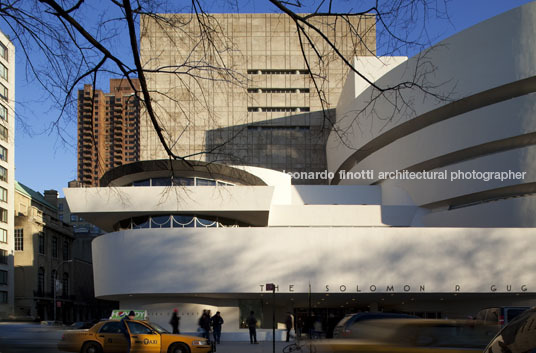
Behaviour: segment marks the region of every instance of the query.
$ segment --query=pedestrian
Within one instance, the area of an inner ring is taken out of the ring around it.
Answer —
[[[179,334],[180,332],[179,330],[180,318],[178,315],[178,309],[174,308],[176,309],[173,309],[173,313],[169,323],[171,324],[172,328],[172,333],[175,334]]]
[[[213,334],[216,344],[220,344],[221,334],[222,324],[223,326],[224,321],[219,311],[211,318],[211,325],[213,329]]]
[[[253,344],[258,344],[256,334],[256,327],[257,321],[254,315],[254,311],[250,311],[250,315],[246,320],[246,324],[248,325],[250,338],[250,343]]]
[[[203,310],[203,313],[198,322],[199,328],[199,333],[200,331],[202,337],[206,338],[209,342],[210,340],[210,315],[208,310]]]
[[[205,331],[205,336],[210,343],[211,337],[210,339],[211,325],[210,327],[211,320],[210,322],[211,316],[211,312],[210,310],[206,310],[206,313],[205,318],[203,322],[204,325],[203,328]]]
[[[123,316],[123,317],[120,322],[122,324],[120,325],[122,334],[125,336],[127,343],[127,348],[128,346],[126,353],[130,353],[131,347],[131,339],[129,330],[127,325],[127,321],[133,320],[135,319],[135,315],[134,311],[131,310],[128,314],[128,315]]]
[[[295,321],[295,330],[296,336],[299,340],[301,338],[302,334],[302,330],[304,325],[303,320],[304,319],[300,316],[299,315]]]
[[[285,320],[286,332],[286,342],[289,342],[290,334],[290,332],[293,326],[293,322],[292,317],[290,312],[287,312],[287,316]]]
[[[317,317],[313,325],[313,336],[318,339],[322,338],[322,333],[323,331],[321,318],[319,317]]]

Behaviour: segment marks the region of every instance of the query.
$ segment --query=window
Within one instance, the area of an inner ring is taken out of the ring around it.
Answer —
[[[43,267],[40,267],[38,270],[38,282],[37,291],[39,296],[43,296],[44,294],[44,289],[45,275],[45,271]]]
[[[0,249],[0,264],[7,264],[8,262],[8,254],[7,250]]]
[[[62,291],[62,295],[65,297],[69,295],[69,286],[68,288],[69,282],[69,277],[68,273],[64,273],[63,276],[63,280],[62,282],[63,286]]]
[[[59,203],[58,205],[58,209],[59,211],[63,211],[64,209],[64,204],[63,203]]]
[[[70,217],[70,221],[72,222],[76,222],[78,219],[79,218],[75,215],[71,215]]]
[[[309,107],[248,107],[248,112],[304,112],[309,111]]]
[[[7,201],[8,193],[7,189],[6,189],[2,187],[0,187],[0,201],[8,202]]]
[[[1,63],[0,64],[0,77],[6,80],[7,82],[8,78],[8,70],[6,66]]]
[[[38,248],[39,254],[45,254],[45,236],[43,232],[40,232],[38,236]]]
[[[200,178],[196,178],[196,185],[199,186],[212,186],[216,185],[216,181],[214,180]]]
[[[1,166],[0,167],[0,181],[6,181],[6,183],[8,178],[7,173],[7,169]]]
[[[0,105],[0,119],[5,120],[3,121],[7,121],[8,116],[7,112],[7,108],[5,107],[1,104]]]
[[[169,215],[165,216],[155,216],[151,217],[151,228],[170,228],[171,226],[171,220]]]
[[[1,119],[7,122],[8,120],[8,111],[6,107],[4,105],[0,104],[0,119]]]
[[[65,240],[63,243],[63,260],[68,260],[69,258],[70,253],[69,248],[69,241]]]
[[[6,162],[8,161],[8,152],[6,148],[0,145],[0,160],[2,160]]]
[[[58,238],[54,236],[52,239],[52,255],[55,259],[56,258],[58,257]]]
[[[164,178],[152,178],[152,182],[151,185],[154,186],[171,186],[171,178],[167,177],[162,177]]]
[[[5,209],[0,207],[0,222],[7,223],[8,221],[8,211]]]
[[[248,74],[266,74],[270,75],[279,74],[284,74],[288,75],[295,74],[309,74],[309,71],[307,70],[285,69],[287,70],[275,69],[267,69],[263,70],[255,69],[246,70]]]
[[[131,334],[141,334],[145,335],[154,334],[153,330],[140,323],[130,321],[126,321]]]
[[[8,292],[6,291],[0,291],[0,304],[6,304],[8,301]]]
[[[195,184],[194,178],[180,177],[174,177],[173,180],[173,185],[180,186],[190,186]]]
[[[23,229],[21,228],[17,229],[15,229],[14,236],[15,246],[15,250],[18,251],[23,251],[24,249],[23,243],[24,245],[23,238]]]
[[[146,180],[137,181],[133,182],[132,186],[150,186],[150,179],[144,179]]]
[[[109,322],[104,325],[101,328],[99,332],[100,333],[121,333],[121,323],[119,322]]]
[[[309,88],[249,88],[247,89],[248,93],[308,93],[310,92]]]
[[[0,228],[0,243],[7,243],[7,230]]]
[[[0,125],[0,140],[6,141],[7,143],[8,139],[8,129],[2,125]]]
[[[0,97],[6,100],[8,100],[8,91],[7,87],[0,83]]]
[[[6,46],[2,43],[0,41],[0,56],[6,60],[8,60],[8,50]]]
[[[8,272],[3,270],[0,270],[0,284],[4,284],[4,285],[8,284]]]

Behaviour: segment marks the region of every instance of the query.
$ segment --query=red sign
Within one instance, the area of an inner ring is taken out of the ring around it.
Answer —
[[[266,290],[268,291],[272,290],[271,291],[275,290],[275,284],[271,283],[267,283],[269,284],[266,284]]]

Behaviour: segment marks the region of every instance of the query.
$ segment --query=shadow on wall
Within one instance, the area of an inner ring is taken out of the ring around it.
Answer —
[[[210,130],[205,133],[206,149],[213,152],[207,155],[207,161],[212,162],[254,166],[289,172],[324,172],[327,168],[325,148],[330,129],[330,124],[325,118],[322,110],[255,122]],[[327,178],[293,178],[293,184],[328,184]],[[330,118],[334,118],[336,109],[331,109],[326,111]]]
[[[304,283],[309,282],[320,287],[313,290],[324,291],[324,283],[352,285],[373,283],[379,287],[395,283],[426,284],[427,292],[450,292],[460,283],[462,292],[487,292],[491,285],[528,285],[530,291],[536,277],[525,269],[534,267],[536,259],[518,254],[530,254],[533,247],[529,230],[432,228],[399,228],[388,232],[378,227],[363,229],[308,228],[302,231],[283,228],[274,232],[264,228],[238,228],[201,230],[197,229],[184,230],[179,234],[171,230],[160,229],[158,233],[151,234],[138,230],[119,232],[100,237],[97,243],[101,261],[96,262],[96,273],[101,295],[128,293],[162,294],[169,293],[254,293],[269,278],[280,285],[295,284],[296,291],[306,291]],[[119,260],[124,266],[109,266]],[[115,249],[123,249],[119,255]]]

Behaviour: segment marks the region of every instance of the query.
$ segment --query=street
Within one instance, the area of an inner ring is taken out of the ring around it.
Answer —
[[[34,323],[0,323],[0,353],[10,353],[35,352],[54,353],[58,352],[56,345],[61,338],[63,330],[58,328],[44,326]]]
[[[35,352],[46,353],[59,353],[56,344],[61,338],[64,328],[58,328],[47,326],[42,326],[36,323],[6,323],[0,322],[0,353],[31,353]],[[222,342],[217,348],[217,353],[271,353],[273,349],[272,341],[268,342],[261,342],[257,345],[252,345],[248,342]],[[276,352],[280,353],[287,344],[286,342],[276,342]]]

